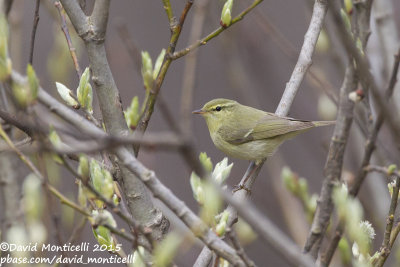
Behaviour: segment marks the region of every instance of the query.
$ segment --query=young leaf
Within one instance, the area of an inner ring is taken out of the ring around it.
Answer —
[[[27,67],[26,73],[27,73],[29,88],[30,96],[30,100],[31,102],[35,100],[37,98],[39,87],[39,81],[33,68],[31,64],[28,64]]]
[[[56,82],[56,84],[57,90],[60,96],[64,101],[66,104],[75,108],[77,108],[79,107],[79,103],[70,95],[72,95],[72,91],[66,87],[66,86],[61,83]]]
[[[165,49],[162,49],[159,55],[156,60],[153,72],[153,80],[156,80],[157,77],[159,72],[162,65],[162,63],[164,59],[166,51]]]
[[[84,72],[81,77],[79,85],[77,89],[77,97],[79,102],[81,106],[87,110],[88,112],[92,114],[93,112],[92,104],[93,100],[93,93],[92,88],[90,82],[90,73],[89,68],[86,68]]]

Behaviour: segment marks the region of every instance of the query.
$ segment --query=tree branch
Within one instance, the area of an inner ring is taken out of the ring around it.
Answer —
[[[109,66],[104,45],[104,39],[107,24],[109,4],[109,0],[96,1],[94,9],[90,18],[86,17],[76,1],[65,0],[61,0],[64,7],[74,26],[80,37],[84,40],[88,54],[92,76],[106,129],[111,135],[126,135],[128,130],[123,113],[119,93]],[[151,197],[145,188],[142,182],[123,166],[119,166],[121,173],[121,184],[131,213],[142,225],[152,228],[152,235],[155,240],[160,240],[169,227],[169,223],[159,210],[154,207]]]
[[[174,60],[184,56],[199,47],[206,44],[207,42],[216,37],[222,32],[236,23],[242,20],[245,16],[246,15],[259,4],[264,0],[254,0],[254,2],[237,16],[233,19],[232,20],[230,25],[225,27],[220,27],[205,37],[200,40],[197,41],[191,45],[179,51],[175,52],[174,52],[168,56],[170,59]]]

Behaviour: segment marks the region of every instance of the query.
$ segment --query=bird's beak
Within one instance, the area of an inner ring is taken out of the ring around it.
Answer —
[[[201,109],[197,110],[196,110],[191,113],[193,114],[202,114],[207,113]]]

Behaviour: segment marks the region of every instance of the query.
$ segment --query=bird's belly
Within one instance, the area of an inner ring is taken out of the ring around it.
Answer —
[[[276,149],[280,144],[280,142],[275,142],[278,141],[273,139],[269,140],[260,140],[252,141],[241,144],[232,144],[223,140],[223,139],[218,136],[212,136],[212,140],[217,148],[229,156],[236,158],[253,161],[261,160],[270,156],[274,153]]]

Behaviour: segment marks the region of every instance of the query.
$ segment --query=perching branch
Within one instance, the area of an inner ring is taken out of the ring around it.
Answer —
[[[230,262],[239,266],[244,266],[244,264],[233,248],[228,245],[223,241],[211,230],[202,222],[200,218],[196,215],[163,184],[158,179],[153,172],[144,167],[126,148],[117,148],[115,152],[121,163],[125,166],[134,174],[142,180],[155,197],[159,199],[179,217],[193,232],[196,236],[219,255]],[[38,100],[50,110],[79,129],[83,132],[96,138],[101,138],[107,136],[103,131],[95,126],[89,121],[72,110],[60,103],[40,88],[38,94]],[[23,79],[17,72],[12,72],[12,79],[22,80]],[[153,221],[154,223],[163,224],[164,222],[163,217],[157,217],[158,221]],[[144,227],[154,228],[151,225],[145,225],[141,223]],[[151,211],[149,215],[155,215]],[[149,209],[145,212],[149,213]]]

